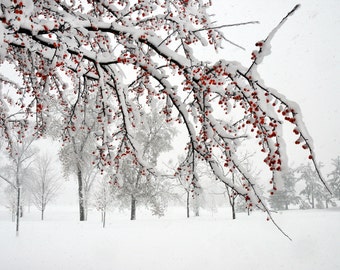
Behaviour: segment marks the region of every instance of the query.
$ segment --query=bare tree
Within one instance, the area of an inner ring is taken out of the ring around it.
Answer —
[[[121,169],[116,177],[120,178],[120,188],[116,189],[117,195],[122,201],[130,201],[130,220],[136,220],[137,203],[143,203],[146,205],[151,205],[154,210],[160,214],[161,205],[157,206],[157,202],[165,202],[161,200],[162,194],[165,190],[162,179],[157,175],[156,170],[147,170],[137,162],[134,157],[124,155],[120,162]],[[159,115],[156,103],[155,106],[149,113],[145,113],[145,120],[142,126],[135,136],[142,154],[142,159],[152,167],[156,167],[159,156],[162,152],[166,152],[172,149],[171,143],[173,136],[177,133],[175,129],[164,121],[165,115]]]
[[[225,187],[227,192],[228,198],[232,211],[232,219],[236,219],[236,201],[239,194],[232,190],[226,185]],[[231,175],[233,183],[235,183],[235,174],[233,171]]]
[[[80,221],[85,221],[87,218],[88,203],[91,187],[98,171],[98,167],[95,160],[100,147],[97,142],[95,133],[100,133],[98,129],[95,106],[93,103],[93,98],[89,95],[85,101],[81,102],[81,99],[76,105],[72,103],[72,99],[68,101],[68,110],[78,115],[68,124],[70,124],[69,128],[64,131],[59,129],[64,137],[63,147],[61,149],[59,153],[60,159],[62,163],[65,175],[75,175],[78,186],[78,194],[79,216]]]
[[[33,203],[38,209],[41,213],[41,220],[44,220],[44,216],[47,204],[57,195],[57,191],[61,188],[61,183],[57,173],[54,168],[54,161],[46,154],[42,156],[35,160],[34,173],[36,174],[30,179],[29,184],[29,189],[32,195]]]
[[[187,178],[182,176],[181,174],[177,174],[176,180],[177,179],[179,183],[179,184],[184,190],[185,194],[186,208],[186,217],[189,218],[190,218],[190,196],[193,186],[193,184],[187,180],[186,180]]]
[[[6,187],[4,191],[5,193],[5,199],[4,203],[5,207],[9,209],[11,213],[12,217],[12,221],[15,222],[16,218],[17,200],[17,190],[12,186],[10,185]]]
[[[36,138],[28,133],[28,131],[25,137],[22,132],[11,132],[7,133],[11,147],[7,148],[8,152],[9,164],[3,169],[3,173],[0,174],[0,178],[7,182],[11,186],[11,190],[16,190],[16,231],[17,237],[19,234],[20,215],[22,215],[22,196],[24,183],[27,181],[30,175],[30,167],[32,163],[33,158],[36,153],[36,149],[33,149],[32,144]]]
[[[111,184],[109,182],[106,177],[101,177],[101,178],[97,183],[96,189],[94,193],[94,205],[101,213],[101,218],[103,229],[106,225],[106,221],[107,211],[108,209],[112,204],[114,200],[114,196]]]

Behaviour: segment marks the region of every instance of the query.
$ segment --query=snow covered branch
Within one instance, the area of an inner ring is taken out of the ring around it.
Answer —
[[[195,57],[194,43],[218,49],[225,38],[219,29],[230,25],[215,26],[207,12],[210,2],[201,0],[182,1],[178,0],[125,1],[51,1],[7,0],[2,2],[0,10],[0,62],[14,65],[22,79],[23,85],[10,84],[16,91],[7,98],[0,92],[2,119],[8,119],[9,111],[2,108],[10,106],[25,114],[25,120],[36,119],[36,131],[41,134],[53,129],[52,125],[57,122],[59,128],[54,132],[63,139],[65,144],[71,143],[76,148],[89,139],[93,147],[80,162],[88,162],[117,173],[123,157],[128,155],[141,166],[150,169],[151,165],[143,159],[142,149],[137,138],[138,132],[145,123],[147,114],[157,101],[161,103],[159,114],[165,114],[165,122],[182,124],[186,130],[186,158],[177,171],[187,171],[190,181],[198,184],[199,178],[195,172],[198,159],[206,162],[216,177],[245,198],[249,208],[256,206],[268,212],[258,192],[255,181],[242,166],[237,154],[238,149],[247,143],[252,143],[259,153],[265,156],[264,162],[271,173],[272,194],[277,190],[280,173],[287,165],[282,127],[286,122],[293,126],[293,132],[299,136],[298,142],[303,144],[302,148],[309,150],[310,158],[316,167],[311,140],[303,123],[299,107],[274,89],[266,87],[257,71],[257,66],[270,51],[270,42],[275,33],[298,7],[294,8],[266,38],[255,45],[260,49],[252,53],[253,63],[248,69],[236,62],[221,60],[214,64],[201,61]],[[242,175],[242,184],[234,183],[225,176],[228,172],[236,172]],[[8,121],[1,121],[1,133],[6,133]],[[0,83],[5,82],[4,76],[0,76]]]

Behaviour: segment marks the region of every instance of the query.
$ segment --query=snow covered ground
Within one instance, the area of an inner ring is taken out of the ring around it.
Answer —
[[[126,213],[110,212],[106,228],[102,229],[99,214],[95,211],[91,211],[88,222],[78,222],[76,209],[50,207],[46,213],[46,221],[39,221],[39,213],[32,209],[22,220],[20,236],[15,237],[15,224],[11,222],[10,213],[5,209],[0,207],[0,269],[5,270],[46,270],[91,270],[121,270],[137,269],[160,270],[200,269],[209,270],[228,269],[245,270],[254,269],[267,270],[285,269],[294,270],[340,270],[340,208],[334,208],[327,210],[294,210],[281,212],[273,215],[278,223],[294,241],[290,241],[277,230],[271,222],[266,221],[266,215],[262,213],[253,213],[249,217],[245,214],[238,214],[237,220],[231,221],[229,209],[219,209],[218,213],[202,212],[201,217],[185,218],[185,209],[170,209],[166,217],[160,219],[138,212],[137,221],[129,221]]]

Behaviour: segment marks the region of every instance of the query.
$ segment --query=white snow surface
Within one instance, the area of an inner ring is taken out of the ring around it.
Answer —
[[[46,221],[39,221],[39,213],[32,209],[21,221],[21,229],[19,237],[15,237],[15,225],[6,209],[0,207],[0,270],[42,269],[57,270],[123,269],[174,270],[188,269],[201,270],[235,269],[240,270],[246,269],[275,270],[279,269],[300,270],[340,270],[340,233],[340,208],[333,208],[326,210],[295,210],[285,211],[274,214],[274,218],[293,240],[289,241],[268,221],[263,213],[256,212],[249,215],[239,213],[236,220],[230,219],[230,209],[219,209],[218,212],[202,211],[201,216],[185,219],[185,208],[173,208],[169,210],[167,216],[159,219],[139,210],[137,221],[129,221],[127,213],[109,212],[106,229],[101,227],[99,213],[94,210],[89,213],[89,220],[85,222],[76,221],[78,216],[76,209],[50,207],[46,212]]]

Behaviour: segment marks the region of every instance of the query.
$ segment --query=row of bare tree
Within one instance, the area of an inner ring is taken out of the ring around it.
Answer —
[[[126,159],[122,167],[121,175],[111,175],[107,172],[103,173],[90,163],[82,166],[87,169],[80,172],[83,178],[79,179],[77,171],[72,171],[78,182],[82,183],[79,199],[80,210],[80,218],[84,212],[84,220],[87,220],[88,210],[90,205],[95,207],[102,212],[102,222],[105,227],[106,213],[113,203],[118,207],[130,207],[130,220],[136,219],[137,204],[149,207],[154,215],[163,216],[169,201],[180,200],[184,197],[186,202],[186,213],[189,218],[191,208],[198,217],[200,207],[206,207],[206,196],[218,192],[226,196],[232,209],[232,218],[236,219],[236,211],[247,211],[252,210],[247,201],[241,196],[227,186],[215,181],[214,175],[209,172],[203,162],[199,167],[199,182],[190,182],[185,174],[176,172],[177,165],[166,167],[176,173],[169,174],[144,171],[133,163],[133,160]],[[34,147],[35,140],[34,136],[21,137],[21,142],[16,134],[12,134],[12,151],[7,152],[7,164],[1,168],[0,178],[8,184],[5,191],[7,197],[6,205],[12,212],[13,220],[16,220],[16,230],[19,231],[19,219],[23,214],[23,204],[32,202],[41,212],[41,219],[43,220],[46,207],[56,194],[62,183],[60,173],[56,169],[58,161],[53,159],[48,155],[39,155],[38,147]],[[332,161],[333,169],[328,175],[329,188],[335,193],[333,198],[318,180],[318,175],[310,165],[302,165],[283,174],[284,186],[278,191],[270,196],[268,200],[273,210],[287,210],[289,206],[299,204],[301,208],[322,208],[329,205],[335,205],[334,198],[340,199],[340,156]],[[166,151],[171,149],[171,139],[175,134],[174,129],[168,130],[163,125],[163,120],[150,113],[149,122],[141,131],[139,135],[141,147],[145,147],[144,158],[151,158],[155,166],[161,149]],[[229,176],[233,182],[242,181],[242,176],[231,172]],[[296,190],[296,186],[299,182],[304,184],[299,189],[299,194]],[[59,154],[62,158],[65,153],[62,149]],[[75,157],[74,162],[78,162]]]
[[[12,138],[11,142],[12,146],[10,151],[5,151],[2,159],[5,165],[1,166],[0,178],[9,184],[5,189],[7,198],[6,203],[7,207],[11,210],[13,219],[16,219],[16,232],[19,233],[19,224],[20,218],[23,214],[23,202],[25,198],[32,202],[41,212],[41,218],[43,221],[45,210],[47,205],[54,197],[61,186],[62,182],[55,168],[56,162],[47,153],[43,155],[39,155],[38,148],[33,146],[36,138],[28,134],[24,137],[11,133]]]

